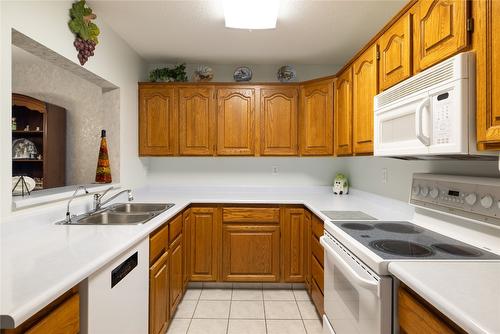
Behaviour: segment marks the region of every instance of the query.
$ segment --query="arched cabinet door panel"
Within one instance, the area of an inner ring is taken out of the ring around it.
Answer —
[[[335,145],[335,155],[340,156],[352,155],[352,67],[348,67],[338,78],[335,84],[335,111],[334,115],[335,133],[334,141]]]

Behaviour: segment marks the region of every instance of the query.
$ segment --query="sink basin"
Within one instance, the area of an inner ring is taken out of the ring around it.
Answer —
[[[146,222],[155,216],[153,213],[146,213],[130,214],[116,213],[109,211],[105,211],[98,213],[94,214],[78,219],[72,224],[77,225],[137,225],[142,224]]]
[[[174,205],[172,204],[148,203],[119,203],[121,204],[116,204],[108,209],[113,212],[130,213],[158,213],[170,208]]]

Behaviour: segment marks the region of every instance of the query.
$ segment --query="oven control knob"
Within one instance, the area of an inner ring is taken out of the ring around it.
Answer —
[[[418,195],[420,191],[420,187],[417,185],[415,185],[412,189],[412,194],[414,195]]]
[[[439,194],[439,190],[438,189],[434,187],[434,189],[433,187],[430,191],[430,196],[434,199],[436,199],[437,198]]]
[[[482,206],[487,209],[491,208],[491,207],[493,203],[493,199],[490,195],[486,195],[480,201]]]
[[[420,191],[421,195],[425,197],[427,196],[429,191],[428,187],[424,187],[426,186],[422,187]]]
[[[471,193],[469,194],[465,197],[465,201],[468,205],[472,205],[471,206],[475,204],[477,199],[477,195],[475,193]]]

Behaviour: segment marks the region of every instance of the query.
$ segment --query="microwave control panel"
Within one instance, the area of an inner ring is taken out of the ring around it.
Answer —
[[[500,178],[494,178],[444,175],[430,174],[414,174],[410,196],[410,204],[431,209],[495,224],[500,225]]]
[[[452,142],[453,131],[452,127],[453,121],[453,114],[452,101],[454,100],[452,96],[453,91],[449,91],[438,94],[438,95],[432,96],[433,132],[433,144],[448,144]]]

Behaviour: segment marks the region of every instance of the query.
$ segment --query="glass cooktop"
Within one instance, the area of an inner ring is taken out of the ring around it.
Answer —
[[[350,236],[371,250],[383,259],[405,259],[414,258],[419,259],[426,258],[430,259],[457,260],[499,260],[500,256],[487,251],[467,244],[405,221],[333,221],[332,223],[337,226]]]

